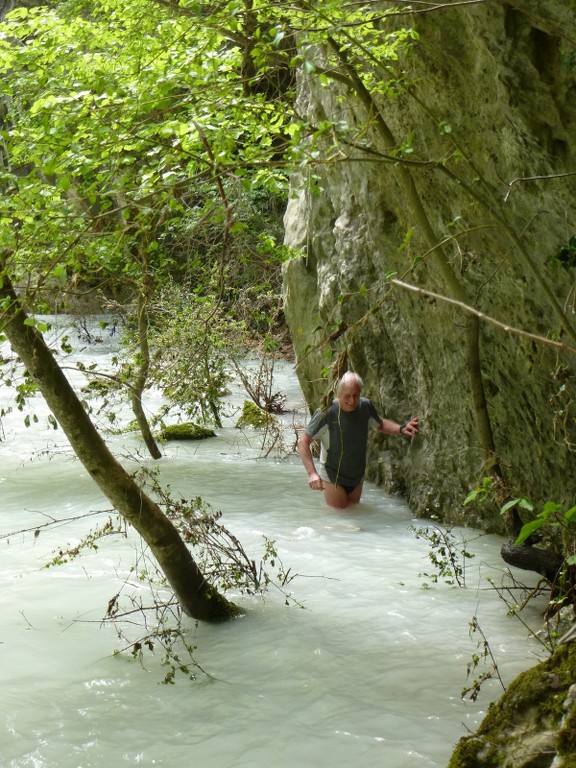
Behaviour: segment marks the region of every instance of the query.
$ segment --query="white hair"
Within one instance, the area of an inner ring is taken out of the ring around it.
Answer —
[[[344,386],[348,386],[352,384],[356,384],[361,391],[363,387],[363,381],[361,377],[356,373],[351,371],[346,371],[341,377],[337,383],[336,388],[336,393],[339,397]]]

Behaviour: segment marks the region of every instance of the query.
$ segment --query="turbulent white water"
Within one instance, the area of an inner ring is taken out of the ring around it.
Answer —
[[[60,432],[47,427],[43,403],[35,402],[40,423],[25,430],[20,412],[2,417],[0,451],[1,698],[0,761],[1,768],[104,768],[127,765],[177,767],[192,764],[213,768],[349,768],[446,766],[456,740],[478,725],[490,701],[499,697],[503,689],[490,681],[476,703],[460,699],[468,664],[480,638],[469,636],[469,623],[476,614],[506,684],[535,661],[540,649],[519,623],[506,617],[507,607],[489,587],[488,576],[500,582],[499,538],[492,536],[477,537],[468,547],[477,556],[467,564],[467,589],[429,583],[428,545],[408,529],[413,522],[406,504],[369,485],[360,507],[339,513],[325,508],[321,495],[308,490],[305,473],[296,459],[262,459],[257,433],[243,435],[228,421],[216,438],[193,444],[171,443],[158,463],[142,458],[143,463],[157,468],[175,496],[201,496],[223,513],[222,521],[255,557],[262,551],[263,535],[275,541],[285,567],[300,575],[288,587],[303,607],[284,605],[284,595],[273,591],[266,601],[230,596],[246,609],[245,617],[217,627],[186,621],[196,660],[208,674],[191,681],[182,675],[174,686],[163,685],[161,659],[147,655],[144,667],[132,657],[112,654],[120,645],[111,626],[98,623],[134,561],[135,541],[117,537],[102,541],[99,548],[60,568],[42,568],[56,548],[79,541],[96,521],[83,519],[32,533],[50,519],[69,519],[109,506],[69,450]],[[277,382],[302,423],[306,414],[293,371],[286,364],[279,367]],[[108,440],[116,453],[143,451],[135,435]],[[86,349],[83,355],[106,360],[114,340]],[[8,392],[2,392],[0,406],[7,402]]]

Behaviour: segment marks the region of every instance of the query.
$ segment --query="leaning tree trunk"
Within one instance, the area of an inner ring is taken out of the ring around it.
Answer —
[[[27,316],[7,276],[3,275],[0,285],[0,304],[3,308],[2,330],[6,335],[14,352],[20,357],[68,439],[77,456],[108,499],[128,523],[132,525],[147,543],[175,593],[185,613],[197,619],[212,621],[225,620],[238,613],[238,608],[227,600],[206,580],[174,525],[142,490],[109,450],[53,356],[39,332],[27,323]]]

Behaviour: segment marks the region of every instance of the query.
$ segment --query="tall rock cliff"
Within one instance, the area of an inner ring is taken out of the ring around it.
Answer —
[[[416,413],[422,421],[421,435],[410,443],[377,435],[371,446],[370,477],[391,491],[405,494],[415,514],[497,530],[502,527],[497,510],[462,506],[464,497],[496,465],[507,494],[572,504],[576,495],[574,464],[576,391],[574,373],[576,338],[574,270],[569,260],[576,252],[576,175],[576,3],[572,0],[504,0],[477,4],[446,3],[431,11],[382,19],[380,33],[384,38],[400,26],[411,28],[414,42],[396,61],[376,62],[359,47],[306,50],[315,65],[299,84],[299,110],[313,126],[333,125],[322,144],[321,160],[295,179],[285,218],[286,242],[300,253],[286,264],[284,276],[286,313],[297,356],[299,379],[311,408],[317,406],[330,381],[330,366],[343,364],[363,376],[365,389],[384,415],[399,420]],[[355,76],[371,68],[372,89]]]

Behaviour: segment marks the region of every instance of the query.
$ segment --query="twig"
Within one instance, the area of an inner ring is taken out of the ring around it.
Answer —
[[[8,533],[0,535],[0,540],[10,538],[22,534],[34,532],[35,536],[37,536],[40,530],[44,528],[59,526],[69,522],[104,514],[110,514],[112,510],[99,510],[75,516],[59,519],[53,518],[48,522]]]
[[[571,177],[576,176],[576,172],[569,172],[565,173],[548,175],[540,175],[525,177],[520,177],[512,180],[508,185],[508,190],[504,198],[504,202],[507,202],[512,190],[513,185],[526,182],[539,181]]]

